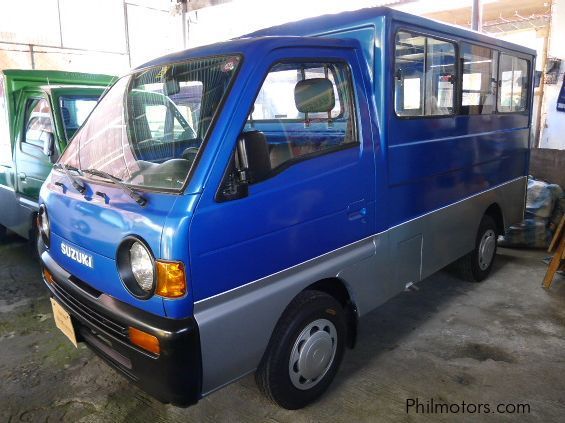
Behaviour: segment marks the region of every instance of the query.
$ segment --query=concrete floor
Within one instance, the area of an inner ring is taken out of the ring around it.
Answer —
[[[329,391],[319,402],[303,410],[291,412],[276,407],[261,397],[251,375],[206,398],[192,408],[182,409],[160,404],[127,382],[84,347],[75,349],[54,326],[48,298],[39,278],[39,270],[22,241],[15,240],[0,248],[0,421],[73,421],[89,422],[100,421],[191,421],[300,422],[323,421],[361,422],[388,421],[453,421],[454,415],[406,413],[406,400],[418,398],[423,405],[428,401],[455,403],[488,403],[492,410],[498,404],[529,404],[530,413],[525,415],[491,414],[491,421],[564,421],[565,409],[565,278],[558,276],[551,290],[546,292],[539,286],[546,268],[541,259],[546,255],[541,251],[500,250],[491,278],[480,284],[462,282],[445,270],[419,284],[417,290],[404,293],[369,315],[362,322],[357,349],[347,351],[342,367]],[[457,420],[485,421],[485,415],[457,414]]]

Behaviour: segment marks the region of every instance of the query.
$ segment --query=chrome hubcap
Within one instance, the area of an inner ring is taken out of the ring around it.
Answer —
[[[492,262],[494,255],[496,244],[496,235],[494,231],[489,229],[483,235],[480,242],[479,247],[479,252],[478,256],[479,262],[479,266],[481,270],[486,270]]]
[[[326,319],[318,319],[305,327],[298,337],[291,352],[289,364],[289,373],[292,384],[297,388],[303,390],[309,389],[316,385],[323,377],[327,372],[333,363],[337,347],[337,332],[333,323]]]

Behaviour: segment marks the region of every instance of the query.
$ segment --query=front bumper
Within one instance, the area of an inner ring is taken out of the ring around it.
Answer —
[[[52,259],[47,250],[41,254],[42,265],[53,275],[54,283],[44,281],[54,299],[71,315],[78,342],[84,342],[111,366],[146,392],[163,402],[181,406],[187,406],[196,403],[201,397],[202,372],[199,335],[197,323],[193,318],[178,320],[169,319],[154,315],[117,300],[96,290],[69,274]],[[160,343],[160,352],[158,356],[131,344],[128,337],[128,330],[130,326],[151,334],[157,337]]]

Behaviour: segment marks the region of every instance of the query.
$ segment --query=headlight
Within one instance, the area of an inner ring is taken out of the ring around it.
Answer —
[[[139,299],[147,299],[154,295],[158,295],[167,298],[179,298],[187,295],[187,286],[185,266],[181,261],[155,260],[147,244],[139,238],[132,236],[127,236],[118,247],[116,260],[118,271],[123,282],[129,292]]]
[[[137,241],[135,241],[131,246],[129,251],[130,255],[130,262],[132,274],[140,287],[146,292],[151,292],[154,287],[154,265],[150,254],[143,244]]]
[[[43,240],[46,245],[48,245],[50,236],[50,226],[49,219],[47,214],[46,207],[42,204],[39,209],[37,220],[37,224],[39,233]]]
[[[125,239],[120,245],[117,252],[116,262],[121,279],[128,290],[136,297],[140,299],[148,299],[154,294],[156,282],[156,272],[155,261],[149,247],[142,241],[138,238],[131,236]]]

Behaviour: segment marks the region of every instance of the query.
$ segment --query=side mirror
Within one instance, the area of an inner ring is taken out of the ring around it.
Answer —
[[[215,198],[217,202],[223,202],[235,200],[247,197],[249,195],[249,191],[248,184],[239,180],[238,172],[232,168],[232,171],[226,172],[225,176],[219,189],[216,194]]]
[[[215,199],[218,202],[225,202],[247,197],[249,193],[248,182],[245,178],[246,170],[240,170],[236,164],[236,157],[240,155],[238,150],[232,157],[224,175],[222,182],[216,194]]]
[[[270,175],[271,169],[268,146],[264,134],[258,131],[250,131],[242,134],[238,141],[236,150],[233,155],[225,174],[220,188],[216,194],[216,201],[220,202],[234,200],[248,196],[249,192],[248,185],[259,182],[265,179]]]
[[[53,133],[51,132],[46,131],[42,131],[40,137],[41,142],[42,140],[43,146],[43,153],[53,161],[55,153],[55,138]]]
[[[236,164],[239,171],[244,172],[244,178],[249,183],[256,183],[267,179],[270,175],[272,169],[270,160],[269,149],[265,135],[259,131],[249,131],[242,133],[238,143],[237,149]]]

